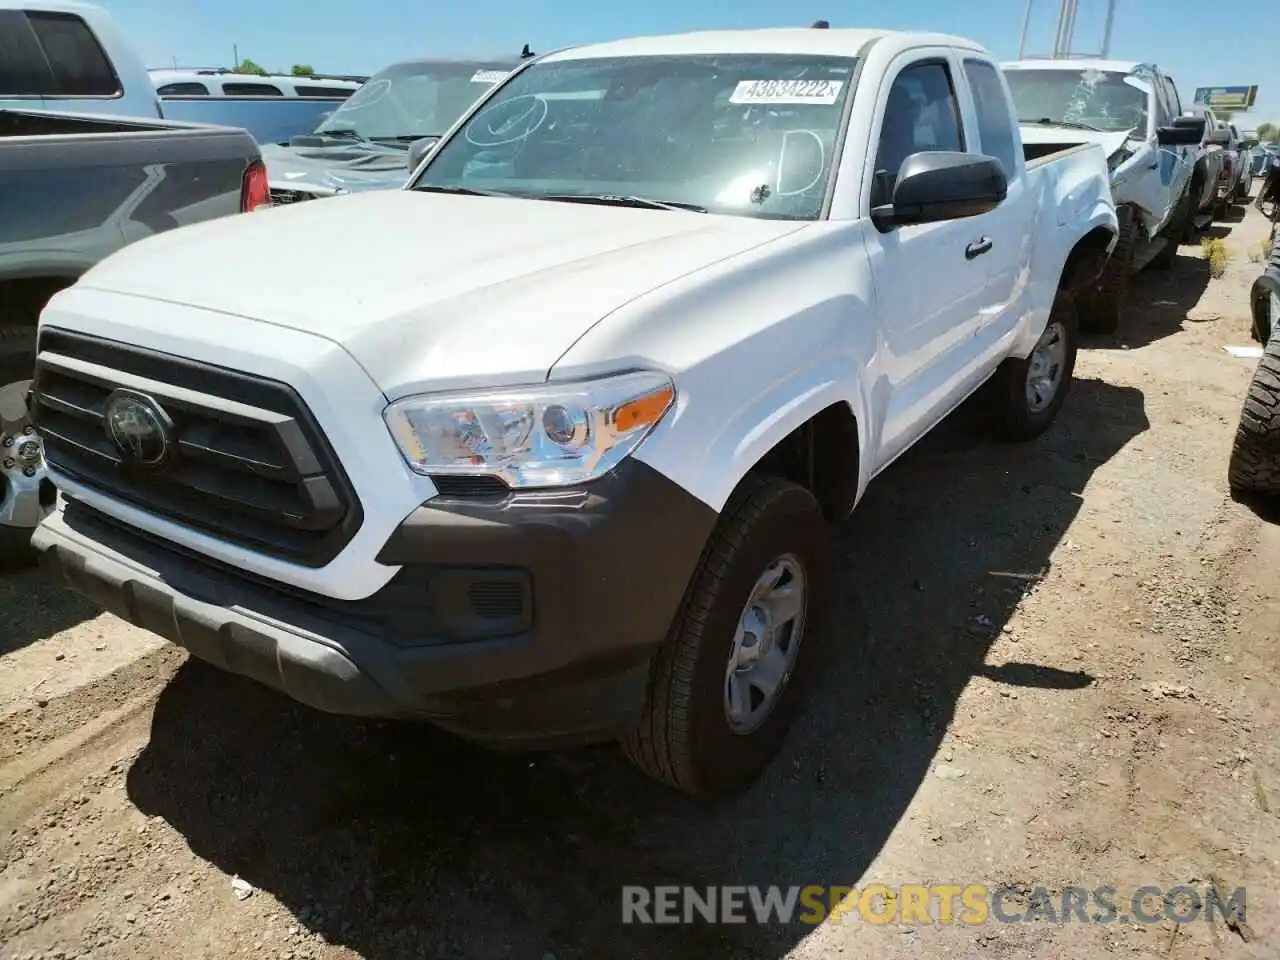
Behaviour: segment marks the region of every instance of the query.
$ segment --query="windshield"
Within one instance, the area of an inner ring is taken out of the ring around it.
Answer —
[[[352,131],[359,136],[371,140],[409,140],[443,134],[476,99],[505,77],[513,67],[512,63],[475,61],[461,62],[423,61],[394,65],[374,75],[314,130],[316,134]]]
[[[1148,95],[1138,79],[1117,71],[1050,69],[1013,69],[1005,71],[1019,121],[1025,123],[1048,121],[1082,126],[1108,132],[1118,132],[1135,129],[1144,137],[1147,131]]]
[[[495,191],[536,198],[654,201],[737,215],[805,219],[819,217],[835,157],[837,134],[850,88],[854,59],[820,56],[735,54],[619,57],[535,63],[507,82],[457,134],[438,148],[413,188]]]

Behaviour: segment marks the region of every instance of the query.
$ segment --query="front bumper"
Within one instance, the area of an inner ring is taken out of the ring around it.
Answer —
[[[576,489],[515,494],[488,500],[436,497],[409,515],[384,546],[378,562],[402,567],[386,587],[362,601],[341,601],[282,586],[185,552],[72,500],[37,527],[32,543],[55,574],[120,618],[167,638],[202,660],[265,684],[322,711],[360,716],[421,718],[487,745],[533,748],[613,739],[633,723],[642,704],[650,657],[663,640],[716,519],[714,511],[644,463],[629,460],[605,478]]]

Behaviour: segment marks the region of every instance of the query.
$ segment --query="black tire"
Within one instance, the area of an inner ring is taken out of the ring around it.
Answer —
[[[30,380],[34,371],[36,351],[36,329],[34,325],[28,326],[12,326],[0,325],[0,391],[8,386]],[[30,546],[31,530],[0,526],[0,569],[9,570],[29,566],[36,560],[36,553]],[[0,475],[0,499],[7,493],[4,487],[6,481]]]
[[[1179,245],[1192,225],[1194,200],[1188,189],[1179,202],[1177,208],[1164,232],[1165,247],[1151,260],[1151,265],[1160,270],[1169,270],[1175,264]]]
[[[1205,209],[1199,205],[1199,201],[1204,191],[1204,174],[1197,172],[1193,176],[1188,192],[1191,198],[1191,209],[1185,225],[1185,231],[1181,239],[1181,243],[1191,243],[1195,241],[1197,234],[1196,219]]]
[[[1237,495],[1280,496],[1280,339],[1273,336],[1267,343],[1249,386],[1237,427],[1228,467],[1228,481],[1231,491]]]
[[[1119,326],[1125,298],[1129,285],[1136,235],[1136,225],[1132,217],[1122,227],[1114,250],[1105,267],[1096,287],[1077,296],[1078,327],[1091,333],[1104,334],[1114,332]]]
[[[820,506],[812,494],[799,485],[770,476],[749,475],[731,497],[705,549],[665,641],[652,663],[644,710],[639,722],[622,743],[626,755],[646,774],[685,793],[704,798],[719,797],[747,787],[762,771],[780,748],[819,659],[817,645],[828,596],[829,537]],[[807,581],[807,599],[802,644],[773,709],[754,732],[740,736],[732,731],[725,710],[725,680],[738,622],[757,579],[775,559],[787,554],[797,558]]]
[[[1069,392],[1078,350],[1078,321],[1074,300],[1067,291],[1059,291],[1052,308],[1046,329],[1057,324],[1065,344],[1065,355],[1062,360],[1056,393],[1048,405],[1041,410],[1033,410],[1027,396],[1027,381],[1033,362],[1032,357],[1006,359],[985,386],[991,431],[997,439],[1007,442],[1024,442],[1035,438],[1049,428],[1064,403]]]

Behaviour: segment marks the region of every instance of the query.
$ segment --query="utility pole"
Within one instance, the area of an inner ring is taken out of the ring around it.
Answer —
[[[233,61],[231,65],[231,69],[234,70],[238,69],[240,62],[238,55],[238,46],[233,43]]]
[[[1055,59],[1078,57],[1094,57],[1107,58],[1109,54],[1114,23],[1116,0],[1107,0],[1107,10],[1101,48],[1099,52],[1079,52],[1073,49],[1078,13],[1078,0],[1059,0],[1059,9],[1052,50],[1048,57]],[[1018,55],[1021,60],[1027,57],[1026,47],[1036,0],[1027,0]]]

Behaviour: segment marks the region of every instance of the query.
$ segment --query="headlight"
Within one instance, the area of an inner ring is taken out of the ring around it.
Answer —
[[[1133,152],[1125,147],[1121,147],[1109,156],[1107,163],[1109,172],[1113,174],[1119,167],[1133,156]]]
[[[593,380],[546,384],[506,390],[456,392],[415,396],[396,401],[385,410],[384,419],[409,466],[420,474],[489,475],[500,477],[513,488],[566,486],[591,480],[606,473],[634,451],[675,402],[675,388],[670,378],[657,372],[635,372]]]

